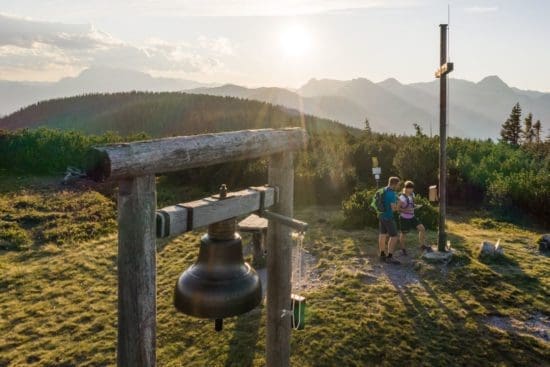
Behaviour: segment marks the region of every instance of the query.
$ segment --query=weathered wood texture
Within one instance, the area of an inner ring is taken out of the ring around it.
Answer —
[[[291,284],[291,248],[292,244],[290,228],[272,219],[268,226],[267,257],[267,323],[266,356],[267,367],[288,367],[290,363],[290,321],[289,316],[282,317],[284,310],[289,310],[290,306]],[[279,199],[272,211],[289,217],[293,216],[294,176],[293,161],[293,154],[288,152],[271,156],[268,171],[268,184],[279,188]]]
[[[88,168],[89,174],[98,179],[109,179],[140,176],[148,174],[158,174],[238,160],[251,159],[278,153],[297,150],[304,146],[306,139],[305,130],[298,128],[249,130],[190,136],[175,137],[95,147],[89,158],[91,167]]]
[[[257,211],[263,208],[271,207],[275,201],[275,189],[272,187],[251,187],[251,188],[235,192],[228,193],[225,199],[219,200],[217,196],[210,197],[190,202],[175,205],[160,209],[157,213],[157,237],[165,237],[178,235],[184,232],[207,226],[207,225],[234,217]]]
[[[252,214],[247,217],[238,223],[238,227],[240,231],[247,232],[254,232],[263,230],[268,228],[268,220],[264,218],[260,217],[256,214]]]
[[[174,236],[186,232],[188,229],[188,209],[179,204],[165,207],[157,211],[156,216],[156,236],[159,238]]]
[[[118,366],[150,367],[155,366],[156,321],[156,257],[155,220],[156,200],[155,177],[150,175],[120,181],[118,197],[118,331],[117,360]]]

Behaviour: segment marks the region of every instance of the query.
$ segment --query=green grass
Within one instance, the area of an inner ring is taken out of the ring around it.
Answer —
[[[292,366],[542,366],[550,364],[550,344],[529,334],[502,331],[485,323],[485,317],[497,315],[523,321],[536,314],[550,316],[549,295],[550,259],[537,253],[535,241],[539,233],[509,225],[487,225],[485,220],[468,212],[451,212],[449,226],[450,238],[457,253],[449,266],[442,267],[418,261],[402,267],[414,281],[404,281],[394,269],[378,265],[376,258],[376,233],[373,229],[349,231],[332,224],[338,222],[338,208],[310,208],[297,211],[296,216],[311,223],[304,246],[318,261],[315,268],[322,284],[305,292],[308,308],[306,329],[292,332]],[[10,215],[8,222],[21,233],[25,246],[0,252],[0,366],[106,366],[115,364],[117,291],[116,246],[113,202],[95,191],[80,192],[51,188],[44,191],[33,189],[6,191],[0,195],[1,216]],[[159,366],[265,366],[265,307],[226,321],[222,332],[214,333],[212,321],[192,318],[176,312],[172,304],[173,288],[178,275],[196,259],[200,233],[194,232],[158,244],[157,325],[157,358]],[[482,239],[494,240],[498,238],[504,243],[505,255],[496,259],[478,258],[476,247]],[[36,219],[32,226],[26,225],[28,216]]]
[[[29,247],[35,247],[50,243],[58,246],[67,245],[73,245],[77,242],[99,237],[113,232],[116,228],[115,213],[115,206],[113,202],[96,191],[88,190],[74,190],[46,188],[38,189],[20,189],[15,192],[0,193],[0,249],[15,250],[30,250]]]

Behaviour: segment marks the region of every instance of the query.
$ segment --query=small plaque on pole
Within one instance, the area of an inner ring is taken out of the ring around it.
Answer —
[[[437,186],[435,185],[433,185],[429,187],[429,200],[430,202],[434,202],[438,201],[438,193]]]
[[[381,173],[381,167],[373,167],[372,169],[372,173],[375,175],[380,175]]]

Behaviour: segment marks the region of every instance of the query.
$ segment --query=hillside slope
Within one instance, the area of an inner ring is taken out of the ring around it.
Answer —
[[[196,134],[201,133],[245,129],[292,126],[305,126],[309,129],[339,131],[352,130],[336,122],[311,116],[301,116],[297,111],[252,100],[171,92],[158,93],[130,92],[131,93],[97,94],[50,100],[32,105],[20,111],[0,119],[0,129],[9,129],[45,127],[73,130],[96,134],[112,131],[124,136],[137,133],[144,132],[153,137]]]
[[[187,91],[191,93],[221,96],[228,96],[252,100],[256,100],[290,108],[303,112],[303,113],[339,121],[355,128],[363,128],[365,118],[368,114],[367,109],[354,101],[344,96],[320,95],[319,96],[307,97],[283,88],[248,88],[240,86],[228,84],[223,86],[210,88],[198,88]],[[388,131],[388,129],[377,120],[372,123],[371,127],[377,131]]]

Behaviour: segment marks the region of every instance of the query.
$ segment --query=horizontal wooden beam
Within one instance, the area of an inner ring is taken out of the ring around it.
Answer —
[[[276,204],[276,191],[274,187],[262,186],[264,187],[255,187],[235,192],[228,193],[226,198],[220,200],[218,195],[194,201],[166,207],[157,211],[157,227],[156,232],[158,238],[169,237],[209,225],[216,222],[258,211]]]
[[[438,78],[447,74],[453,71],[454,69],[454,65],[452,62],[448,62],[444,64],[435,72],[435,77]]]
[[[95,179],[100,180],[142,176],[150,174],[159,174],[232,161],[257,158],[283,152],[296,151],[305,146],[307,136],[304,130],[300,128],[248,130],[190,136],[184,136],[109,145],[94,147],[89,155],[88,174]]]

